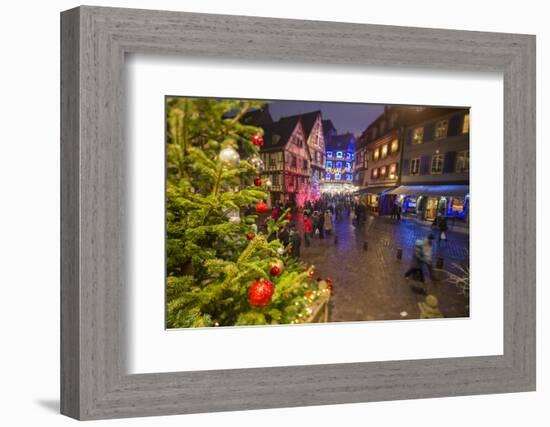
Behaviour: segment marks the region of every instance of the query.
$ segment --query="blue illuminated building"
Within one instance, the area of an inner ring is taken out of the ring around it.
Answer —
[[[334,128],[332,132],[325,130],[325,136],[326,156],[325,183],[343,183],[351,184],[353,180],[356,138],[352,133],[348,133],[337,135]]]

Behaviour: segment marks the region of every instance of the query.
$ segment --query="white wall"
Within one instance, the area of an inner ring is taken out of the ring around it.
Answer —
[[[6,426],[30,425],[51,426],[66,426],[73,421],[58,415],[59,296],[59,11],[76,6],[79,2],[58,0],[49,2],[27,1],[3,3],[1,30],[3,60],[0,70],[0,148],[0,312],[2,329],[0,359],[4,368],[0,380],[1,403],[0,420]],[[361,2],[349,0],[335,2],[276,0],[269,2],[259,0],[251,1],[195,0],[120,1],[95,1],[99,5],[310,19],[537,34],[538,76],[538,173],[539,261],[548,256],[548,249],[543,251],[542,240],[548,233],[548,223],[542,218],[548,207],[548,170],[542,171],[542,159],[550,153],[544,141],[550,138],[542,120],[550,114],[548,80],[550,73],[550,30],[543,2],[531,0],[503,3],[464,0],[460,2],[424,1]],[[344,425],[425,426],[431,424],[458,426],[487,424],[506,426],[543,426],[549,423],[550,377],[547,360],[550,341],[547,325],[549,318],[547,307],[549,293],[542,283],[549,283],[550,276],[539,266],[538,273],[538,393],[528,393],[285,409],[111,421],[110,425],[130,426],[161,425],[241,426],[310,425],[325,426]]]

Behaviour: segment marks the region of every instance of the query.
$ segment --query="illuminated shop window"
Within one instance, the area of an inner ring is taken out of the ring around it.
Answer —
[[[346,166],[346,170],[351,170],[351,164],[350,162],[346,162],[345,164]]]
[[[331,151],[327,151],[327,157],[332,158],[333,154],[333,152]]]
[[[372,170],[372,178],[376,179],[377,177],[378,179],[379,170],[380,169],[376,168]]]
[[[340,161],[336,162],[336,169],[340,169],[338,170],[342,169],[342,163],[343,162]]]
[[[459,219],[464,219],[466,216],[466,198],[453,197],[450,202],[448,206],[448,211],[446,215],[461,218]]]
[[[351,154],[350,152],[346,152],[346,156],[345,158],[346,160],[350,160],[351,158]]]
[[[337,180],[341,180],[341,175],[340,173],[336,173],[335,175],[335,179]]]
[[[326,167],[327,169],[331,169],[332,167],[332,161],[327,161],[326,163]]]
[[[352,181],[353,179],[353,175],[351,174],[346,174],[346,180],[348,181]]]
[[[343,152],[339,151],[337,151],[336,154],[336,158],[341,159],[343,158]]]
[[[330,180],[331,178],[331,173],[325,173],[325,179]]]
[[[373,155],[373,160],[378,160],[380,156],[380,152],[379,148],[378,148],[374,150]]]
[[[387,167],[386,166],[382,166],[380,169],[380,175],[382,176],[386,176],[387,171]]]

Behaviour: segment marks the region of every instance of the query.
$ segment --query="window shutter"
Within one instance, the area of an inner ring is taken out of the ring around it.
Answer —
[[[426,125],[424,129],[424,141],[432,141],[434,138],[435,128],[435,124],[433,123],[429,123],[431,124]]]
[[[456,151],[451,151],[446,153],[445,152],[443,168],[443,173],[454,173],[455,169],[456,157]]]
[[[412,133],[413,133],[412,129],[407,129],[406,133],[405,140],[406,145],[411,145],[412,143]]]
[[[421,175],[425,175],[430,173],[431,161],[431,157],[429,156],[422,156],[420,162],[420,167],[419,174]]]
[[[449,123],[448,132],[448,136],[454,136],[458,135],[461,129],[462,115],[455,115],[450,118]]]
[[[402,167],[401,171],[401,175],[404,176],[408,176],[410,173],[410,159],[406,158],[408,159],[403,159],[403,161],[401,167]]]

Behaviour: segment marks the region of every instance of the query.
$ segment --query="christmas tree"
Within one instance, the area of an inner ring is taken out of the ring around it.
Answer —
[[[262,129],[241,123],[241,118],[250,110],[260,108],[263,103],[256,101],[222,100],[199,98],[167,98],[167,180],[166,184],[167,324],[169,328],[300,323],[310,321],[320,301],[327,301],[329,293],[326,283],[313,281],[313,267],[292,258],[289,254],[293,248],[284,246],[276,237],[278,232],[288,221],[286,212],[276,219],[267,214],[269,182],[258,178],[264,164],[259,156],[259,147],[263,144]]]

